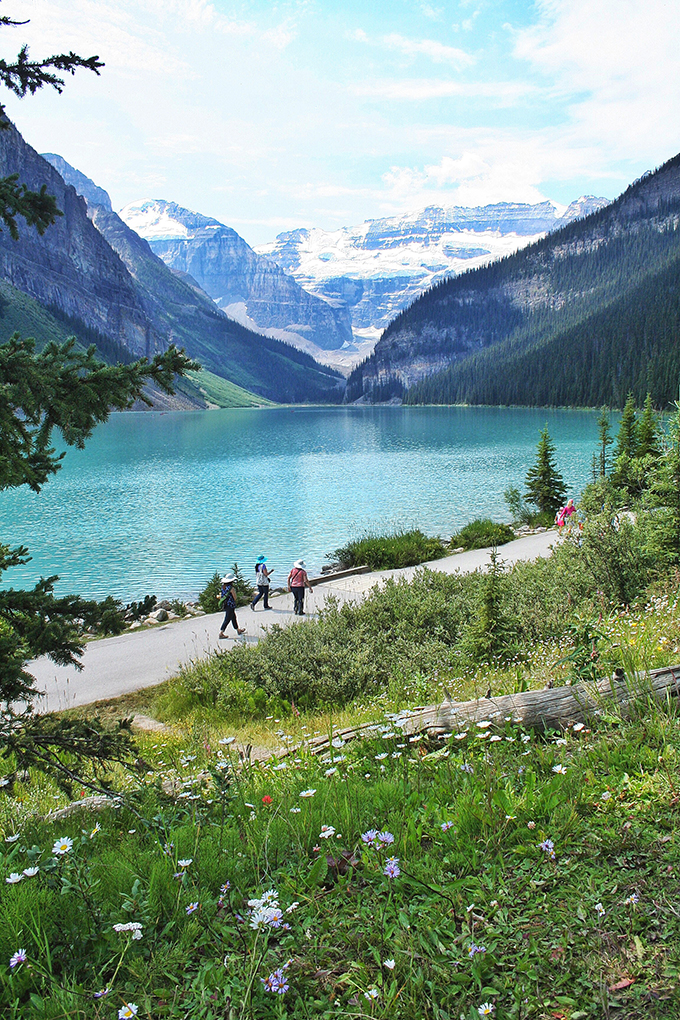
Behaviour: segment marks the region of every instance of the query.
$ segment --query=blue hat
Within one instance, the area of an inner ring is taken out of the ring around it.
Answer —
[[[260,555],[257,559],[256,563],[263,563],[267,561],[267,557]]]

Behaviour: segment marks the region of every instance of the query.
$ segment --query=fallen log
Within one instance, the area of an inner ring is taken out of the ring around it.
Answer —
[[[424,734],[433,739],[440,739],[467,724],[487,721],[500,728],[508,722],[533,730],[563,730],[577,723],[588,723],[607,713],[618,713],[623,717],[629,714],[634,705],[650,700],[661,702],[680,697],[680,664],[636,674],[632,683],[623,676],[602,680],[596,684],[582,683],[577,685],[548,688],[462,702],[448,701],[438,705],[425,706],[402,712],[393,719],[393,726],[407,736]],[[332,738],[345,742],[369,736],[386,728],[384,723],[369,722],[333,731]],[[329,736],[320,736],[281,751],[273,756],[281,760],[302,750],[318,756],[332,747]]]
[[[551,730],[563,730],[575,724],[592,722],[604,714],[616,713],[624,717],[629,715],[634,706],[649,701],[662,702],[680,696],[680,665],[635,674],[632,680],[620,675],[594,683],[582,682],[576,685],[529,691],[463,702],[450,701],[437,705],[418,708],[400,713],[394,722],[406,736],[424,733],[432,737],[440,737],[467,724],[486,721],[501,727],[507,722],[538,731]]]

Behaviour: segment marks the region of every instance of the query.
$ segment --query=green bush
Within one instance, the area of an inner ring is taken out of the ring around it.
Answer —
[[[462,547],[467,550],[479,549],[504,544],[515,539],[515,533],[510,525],[494,522],[488,518],[472,520],[452,537],[450,543],[452,548]]]
[[[216,571],[212,576],[198,597],[199,606],[207,613],[216,613],[220,611],[219,601],[221,586],[221,579],[224,575]],[[234,585],[236,606],[243,606],[249,604],[254,596],[256,590],[242,575],[237,563],[234,563],[231,572],[237,577]]]
[[[392,569],[417,565],[446,555],[446,547],[440,538],[427,536],[417,528],[409,531],[399,531],[386,535],[367,533],[329,554],[328,559],[336,560],[344,570],[361,565],[367,565],[373,570]]]

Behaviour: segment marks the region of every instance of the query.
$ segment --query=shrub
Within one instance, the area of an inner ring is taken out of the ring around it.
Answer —
[[[344,569],[367,564],[372,570],[391,569],[416,565],[442,557],[446,552],[446,547],[440,538],[427,536],[417,528],[409,531],[396,531],[388,535],[379,535],[367,533],[329,554],[328,558],[336,560]]]
[[[512,527],[506,524],[493,522],[490,518],[472,520],[451,538],[451,543],[452,548],[461,547],[467,550],[479,549],[507,543],[516,537]]]
[[[216,571],[212,576],[198,597],[199,606],[207,613],[216,613],[220,611],[219,600],[220,595],[222,574]],[[254,597],[255,589],[243,576],[237,564],[233,563],[232,572],[236,578],[234,586],[234,592],[237,606],[247,605]]]
[[[147,594],[141,602],[133,601],[126,606],[125,613],[126,617],[133,621],[139,620],[149,615],[154,609],[157,603],[157,596]]]

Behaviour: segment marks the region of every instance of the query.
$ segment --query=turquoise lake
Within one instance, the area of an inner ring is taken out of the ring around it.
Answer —
[[[25,489],[0,493],[0,535],[3,542],[28,545],[33,560],[3,576],[4,586],[31,587],[40,576],[60,575],[56,591],[100,598],[110,593],[126,601],[148,594],[194,597],[215,570],[224,571],[235,562],[251,576],[256,556],[264,554],[275,571],[272,583],[283,583],[295,558],[304,557],[312,574],[326,562],[326,554],[364,531],[417,526],[427,533],[448,537],[470,519],[481,516],[508,520],[502,492],[511,484],[520,487],[534,459],[540,430],[546,423],[557,449],[555,458],[572,495],[577,495],[589,479],[597,438],[596,411],[462,407],[259,408],[255,409],[165,413],[118,413],[98,429],[83,451],[68,449],[62,470],[37,495]]]

